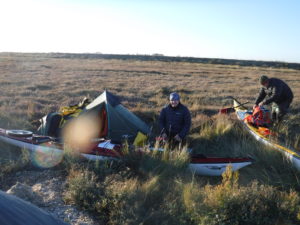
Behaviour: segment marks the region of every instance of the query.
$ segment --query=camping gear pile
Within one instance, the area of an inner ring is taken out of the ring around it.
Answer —
[[[87,98],[77,105],[61,108],[59,112],[51,113],[43,117],[41,126],[39,127],[38,132],[41,135],[56,137],[60,137],[64,134],[62,130],[75,118],[78,118],[82,116],[90,117],[96,120],[98,127],[98,133],[94,138],[109,140],[114,143],[122,143],[125,139],[131,142],[136,138],[139,133],[146,135],[149,134],[150,130],[148,126],[140,119],[122,105],[118,97],[107,91],[105,91],[90,103]]]
[[[38,129],[38,133],[43,135],[47,135],[53,137],[59,137],[61,134],[61,130],[62,128],[68,120],[78,117],[83,111],[86,105],[90,103],[89,99],[85,97],[81,102],[75,105],[68,106],[62,107],[60,108],[59,112],[54,112],[50,113],[45,116],[40,120],[41,124],[39,128]]]
[[[245,121],[252,124],[253,125],[257,127],[269,127],[271,124],[271,119],[270,110],[266,109],[265,108],[260,106],[256,106],[253,111],[252,114],[249,115],[244,118]]]

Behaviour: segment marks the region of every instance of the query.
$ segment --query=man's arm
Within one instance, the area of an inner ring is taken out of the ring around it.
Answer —
[[[255,101],[255,105],[257,105],[264,99],[266,95],[265,90],[264,88],[261,88],[258,96]]]
[[[163,108],[160,113],[159,119],[160,133],[166,131],[166,127],[165,129],[166,123],[166,110],[167,109]]]
[[[282,92],[283,88],[282,85],[278,85],[274,86],[274,91],[273,91],[271,96],[263,101],[263,104],[267,105],[272,102],[276,101],[280,96]]]
[[[191,125],[191,116],[189,111],[186,107],[186,109],[184,113],[184,125],[182,129],[179,134],[180,138],[182,138],[183,139],[188,133],[190,129]]]

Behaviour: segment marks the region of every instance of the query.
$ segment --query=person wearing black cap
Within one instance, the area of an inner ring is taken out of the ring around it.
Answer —
[[[178,143],[182,143],[189,131],[191,126],[191,117],[190,112],[187,107],[180,103],[180,96],[176,92],[172,92],[169,97],[170,103],[163,108],[160,113],[159,119],[159,123],[161,131],[161,137],[170,141],[173,141],[178,144]]]
[[[256,99],[254,107],[266,105],[273,103],[272,106],[272,110],[271,114],[272,118],[272,121],[277,123],[281,121],[283,117],[288,111],[288,109],[293,99],[293,93],[289,86],[283,81],[281,79],[275,78],[270,78],[265,75],[262,75],[259,80],[261,85],[263,86],[260,90],[258,97]]]

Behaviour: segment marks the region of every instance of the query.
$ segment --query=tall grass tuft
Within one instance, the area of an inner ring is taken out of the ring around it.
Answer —
[[[147,147],[143,149],[138,149],[127,147],[124,148],[122,161],[126,167],[128,167],[133,174],[137,175],[141,178],[146,178],[150,176],[156,175],[160,175],[166,177],[174,177],[181,173],[185,173],[190,159],[187,151],[185,146],[179,150],[175,150],[171,149],[166,145],[162,147],[157,144],[156,143],[154,150]],[[155,149],[164,149],[164,151],[159,151]]]
[[[113,210],[113,200],[111,196],[107,196],[106,193],[105,185],[99,182],[96,174],[92,171],[85,169],[72,169],[69,173],[67,180],[67,185],[66,190],[64,193],[64,201],[67,203],[72,203],[77,205],[85,210],[93,213],[98,219],[104,223],[108,222],[109,213]]]
[[[246,140],[249,139],[242,128],[237,122],[237,121],[227,116],[221,115],[216,115],[218,116],[211,117],[205,122],[200,125],[200,129],[197,135],[193,134],[191,144],[193,149],[195,153],[201,153],[210,156],[227,157],[229,156],[234,157],[241,156],[245,156],[245,151],[243,151],[240,145]]]
[[[1,165],[0,170],[0,188],[3,188],[6,184],[6,177],[15,172],[22,170],[27,167],[30,163],[30,156],[28,151],[24,149],[18,150],[18,151],[12,147],[7,145],[1,145],[0,154],[0,161]]]
[[[300,115],[298,114],[294,115],[287,115],[279,126],[278,129],[279,134],[282,135],[286,143],[285,144],[292,147],[297,150],[300,151]]]
[[[234,124],[230,119],[229,117],[222,115],[218,115],[214,121],[213,119],[206,121],[208,122],[204,124],[200,132],[200,137],[208,139],[214,139],[220,136],[223,136],[231,132],[232,132]]]
[[[188,156],[185,151],[171,151],[159,152],[146,149],[142,152],[128,148],[124,150],[124,161],[114,162],[119,166],[107,168],[101,166],[102,170],[107,170],[107,173],[96,169],[94,164],[85,168],[74,166],[70,170],[64,197],[66,202],[75,204],[99,217],[103,221],[110,224],[158,224],[162,223],[167,224],[173,224],[177,221],[181,221],[181,224],[189,224],[190,219],[184,211],[182,207],[180,193],[181,193],[182,179],[187,179],[192,174],[187,172]]]
[[[223,180],[222,183],[216,186],[207,185],[201,189],[197,184],[193,183],[187,184],[183,192],[183,197],[186,210],[190,213],[191,217],[196,224],[244,224],[263,225],[274,224],[299,223],[300,221],[299,215],[300,209],[299,205],[300,201],[299,195],[295,191],[283,192],[273,187],[264,185],[259,185],[256,181],[246,187],[240,187],[238,184],[238,176],[228,169],[223,176]]]
[[[189,216],[184,209],[181,196],[181,181],[176,179],[167,180],[158,175],[156,175],[143,182],[133,182],[130,189],[121,188],[117,191],[121,192],[121,196],[119,203],[120,208],[112,212],[110,223],[113,224],[185,224],[192,224]]]

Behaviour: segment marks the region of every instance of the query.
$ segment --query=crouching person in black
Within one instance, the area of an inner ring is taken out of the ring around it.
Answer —
[[[272,107],[271,115],[272,119],[272,122],[277,123],[281,121],[283,117],[288,111],[288,109],[293,99],[293,93],[289,86],[283,81],[279,79],[275,78],[268,78],[267,76],[263,75],[260,78],[260,82],[263,87],[262,87],[256,100],[255,103],[254,107],[258,105],[259,106],[267,105],[273,102]]]
[[[160,113],[159,119],[159,123],[161,131],[161,137],[165,140],[169,141],[171,149],[177,146],[181,147],[186,141],[186,137],[190,129],[191,125],[191,117],[190,112],[187,107],[180,103],[180,95],[174,92],[170,94],[170,103],[163,108]]]

